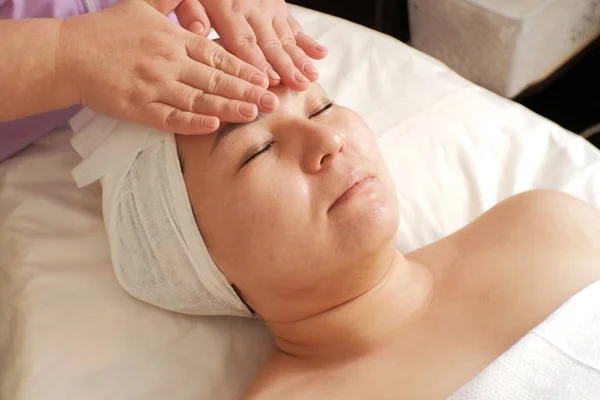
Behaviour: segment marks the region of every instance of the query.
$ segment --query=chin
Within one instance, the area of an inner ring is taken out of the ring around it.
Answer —
[[[338,217],[336,222],[338,233],[338,237],[345,249],[352,249],[352,254],[357,252],[367,254],[379,251],[391,244],[395,245],[395,239],[400,220],[398,203],[393,196],[382,194],[384,195],[374,195],[347,205],[346,209]]]

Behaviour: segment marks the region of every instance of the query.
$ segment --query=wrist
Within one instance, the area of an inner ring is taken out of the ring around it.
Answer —
[[[80,62],[78,62],[76,41],[78,36],[76,19],[81,17],[71,17],[56,21],[56,30],[54,54],[54,75],[55,91],[59,101],[67,106],[71,106],[77,104],[81,104],[81,96],[78,75],[79,77]]]

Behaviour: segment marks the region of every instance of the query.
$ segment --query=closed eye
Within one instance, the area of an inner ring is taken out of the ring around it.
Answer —
[[[322,106],[319,110],[312,114],[311,114],[309,118],[317,117],[318,116],[328,110],[335,105],[335,102],[333,101],[330,102]]]
[[[240,168],[244,167],[246,165],[258,157],[269,152],[273,148],[274,142],[270,142],[260,147],[249,156],[243,163]],[[327,103],[315,112],[308,117],[313,118],[318,116],[325,112],[335,105],[335,102],[331,101],[332,102]]]
[[[255,159],[255,158],[268,152],[273,148],[274,142],[272,142],[264,145],[258,148],[250,157],[246,159],[242,165],[242,167],[243,167],[250,162]]]

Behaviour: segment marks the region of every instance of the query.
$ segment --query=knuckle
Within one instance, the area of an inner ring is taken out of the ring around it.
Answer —
[[[227,79],[225,73],[220,70],[214,70],[211,74],[209,81],[209,91],[212,93],[220,92],[225,90],[227,86]]]
[[[221,67],[224,63],[225,58],[226,54],[222,47],[220,47],[216,45],[210,53],[209,59],[210,65],[214,66],[213,67],[217,68]]]
[[[286,37],[282,39],[281,40],[281,44],[284,48],[289,47],[295,47],[296,45],[296,41],[294,37]]]
[[[257,39],[256,37],[253,33],[249,32],[248,33],[244,33],[239,35],[235,38],[234,43],[235,47],[240,48],[244,48],[251,47],[257,44]]]
[[[282,44],[280,40],[276,38],[271,38],[264,41],[263,42],[261,47],[266,48],[281,48],[282,46]]]
[[[138,106],[144,103],[145,103],[145,96],[142,95],[141,91],[137,90],[134,90],[128,94],[127,98],[124,102],[120,102],[119,107]]]
[[[148,51],[154,49],[158,45],[162,45],[163,40],[161,32],[156,30],[153,30],[146,35],[140,38],[140,46],[142,50]]]
[[[232,4],[231,8],[234,14],[235,13],[242,14],[243,16],[245,9],[244,11],[243,3],[241,2],[234,2],[234,4]]]
[[[229,102],[226,109],[228,114],[232,115],[239,117],[243,117],[244,115],[241,109],[242,109],[242,105],[243,103],[239,101],[234,101],[236,102]]]
[[[257,88],[252,85],[245,85],[242,90],[242,98],[246,101],[253,102],[258,99],[263,90]]]
[[[289,49],[288,53],[291,59],[292,63],[293,63],[299,66],[297,67],[302,67],[305,63],[310,62],[310,61],[308,57],[300,48]]]
[[[190,107],[190,111],[194,111],[200,108],[204,100],[205,94],[206,93],[200,90],[192,96],[191,101]]]
[[[148,54],[159,56],[163,54],[176,54],[173,50],[176,46],[173,44],[177,42],[177,36],[174,30],[166,29],[160,29],[152,31],[141,39],[141,48]]]
[[[157,48],[156,56],[157,58],[162,59],[169,62],[177,62],[179,58],[179,57],[176,51],[175,51],[170,47],[162,47],[158,49]]]
[[[132,69],[134,75],[144,81],[154,80],[157,74],[156,70],[152,64],[143,60],[138,60],[134,65]]]
[[[189,100],[191,97],[188,89],[180,87],[171,88],[167,87],[166,86],[163,90],[164,93],[169,92],[171,92],[171,95],[174,100],[175,104],[178,104],[187,105],[191,103],[191,100]]]
[[[139,107],[152,101],[156,96],[156,95],[147,84],[143,83],[138,83],[131,90],[127,91],[125,96],[122,97],[114,103],[112,103],[120,109],[125,110],[132,107]]]
[[[180,115],[179,111],[175,108],[172,108],[166,115],[163,121],[163,123],[166,127],[171,128],[175,127],[176,126],[179,119],[179,115]]]
[[[156,56],[135,61],[132,68],[133,73],[137,80],[144,83],[155,84],[167,81],[173,76],[173,68],[169,66],[157,62],[157,57]],[[167,57],[171,57],[175,60],[177,60],[177,56],[173,54],[168,55],[165,53],[160,57],[164,59]]]
[[[222,119],[228,119],[239,115],[238,106],[236,101],[230,100],[228,101],[224,101],[219,103],[215,105],[213,114],[218,117]]]
[[[203,115],[200,115],[195,118],[198,124],[201,125],[205,125],[208,120],[208,117]]]
[[[302,28],[300,27],[292,27],[292,32],[295,38],[296,37],[303,35],[304,35],[304,32]]]
[[[253,71],[253,69],[248,67],[242,63],[236,62],[231,66],[232,73],[234,76],[241,77],[248,76],[248,77],[259,71]]]

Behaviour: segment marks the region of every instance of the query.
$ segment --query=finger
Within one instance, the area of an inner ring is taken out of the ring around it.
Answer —
[[[268,88],[269,82],[265,75],[255,66],[247,63],[230,53],[223,47],[209,39],[201,37],[195,36],[186,43],[187,54],[190,58],[201,63],[222,71],[227,74],[234,76],[262,88]]]
[[[206,37],[210,32],[211,26],[210,21],[202,4],[197,0],[183,0],[177,7],[175,10],[175,14],[181,26],[191,32]]]
[[[199,63],[191,62],[183,67],[181,78],[181,82],[195,88],[211,94],[223,97],[227,99],[242,101],[258,105],[261,112],[272,112],[278,104],[278,98],[274,94],[263,88],[251,84],[234,76],[227,74],[221,70]]]
[[[284,19],[282,24],[281,20],[275,20],[273,24],[276,33],[279,37],[282,44],[283,48],[287,53],[296,67],[309,81],[313,82],[318,79],[319,74],[317,69],[305,53],[296,43],[294,35],[287,22],[288,21]]]
[[[239,123],[250,122],[256,119],[258,112],[258,108],[256,104],[236,100],[232,100],[204,92],[187,85],[180,82],[177,82],[169,86],[168,90],[164,90],[158,100],[165,104],[170,105],[180,110],[204,115],[217,117],[222,122],[226,122]]]
[[[319,60],[325,58],[328,53],[328,49],[325,47],[317,43],[313,38],[306,34],[302,33],[295,36],[297,45],[302,49],[307,56],[313,59]]]
[[[276,86],[281,82],[281,78],[269,63],[257,43],[257,38],[252,28],[246,19],[241,13],[231,17],[223,17],[223,21],[215,21],[215,26],[218,24],[227,28],[219,31],[221,41],[224,47],[233,54],[242,60],[255,66],[260,70],[265,72],[269,78],[269,82],[271,86]]]
[[[328,49],[316,42],[313,38],[306,34],[304,32],[302,27],[299,23],[293,16],[289,15],[287,19],[290,27],[294,35],[296,40],[296,44],[304,51],[307,56],[318,60],[322,59],[326,57],[328,53]]]
[[[165,16],[169,14],[176,8],[178,4],[181,0],[143,0],[147,3]]]
[[[181,134],[207,134],[215,132],[220,125],[219,119],[213,116],[209,116],[197,114],[179,109],[164,103],[155,102],[147,105],[147,110],[149,114],[149,118],[145,118],[144,121],[151,121],[157,129],[169,132]]]
[[[234,100],[227,99],[222,97],[205,93],[200,96],[195,97],[193,104],[193,112],[208,115],[216,116],[221,122],[241,123],[252,122],[257,118],[258,112],[258,108],[256,104]]]
[[[289,55],[283,48],[282,44],[272,25],[263,23],[265,21],[249,21],[256,35],[258,43],[267,60],[281,77],[282,83],[292,89],[302,91],[307,89],[310,83],[308,79],[297,69]]]

